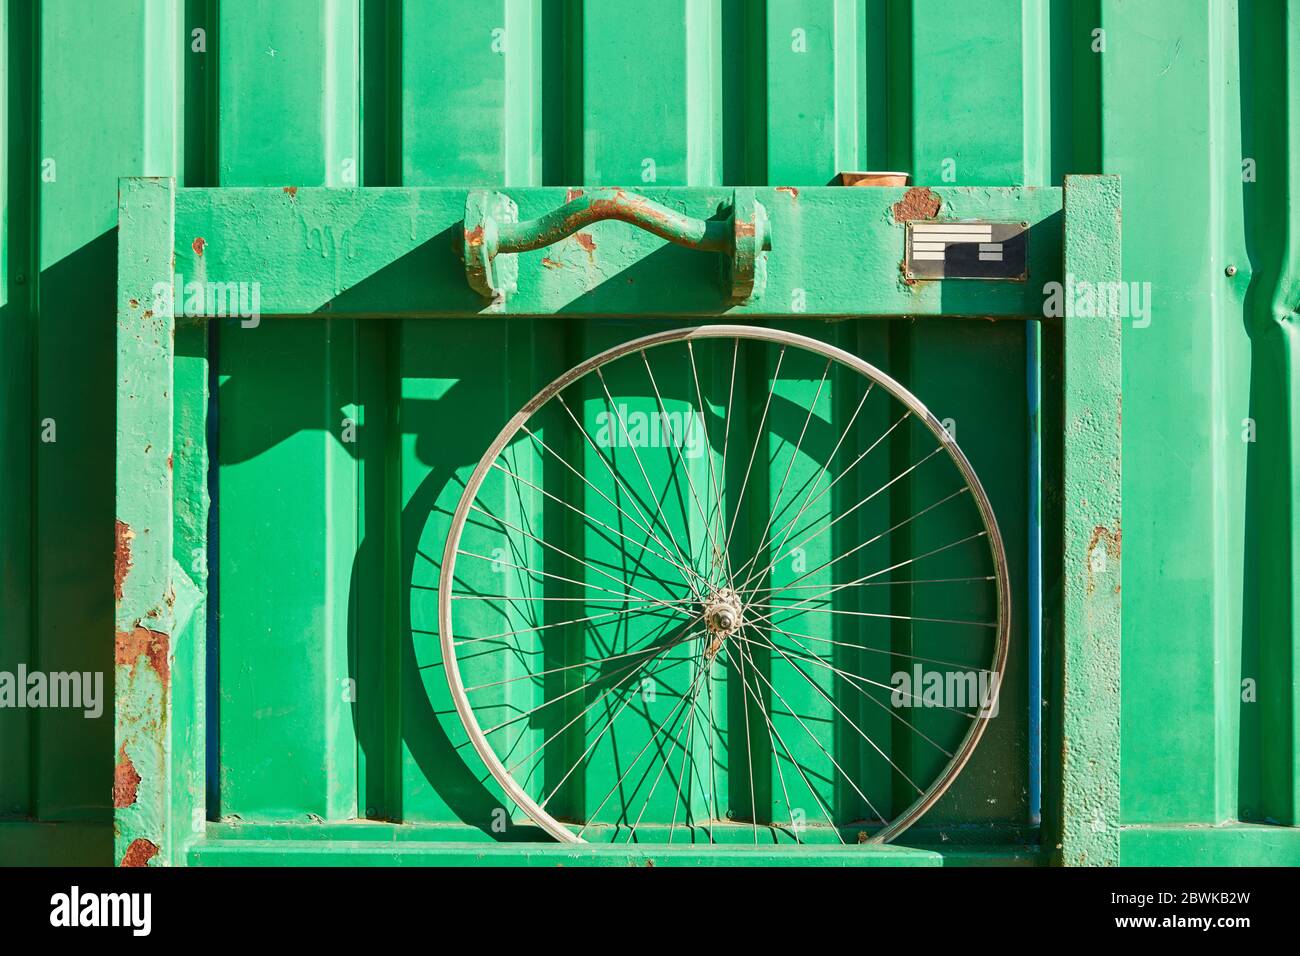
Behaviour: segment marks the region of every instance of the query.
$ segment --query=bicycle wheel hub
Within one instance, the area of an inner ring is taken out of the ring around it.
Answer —
[[[703,603],[703,620],[709,632],[717,638],[726,638],[738,628],[742,621],[742,606],[738,594],[730,588],[723,588],[712,593]]]

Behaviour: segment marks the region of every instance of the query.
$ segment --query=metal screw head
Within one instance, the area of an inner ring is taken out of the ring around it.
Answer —
[[[1225,269],[1225,276],[1231,277],[1235,275],[1237,271],[1237,267],[1234,265],[1228,265]]]

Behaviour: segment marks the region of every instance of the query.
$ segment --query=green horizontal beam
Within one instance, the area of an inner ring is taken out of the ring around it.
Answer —
[[[1120,829],[1120,843],[1124,866],[1300,866],[1300,828],[1268,825],[1231,824],[1219,826],[1170,825],[1166,826],[1125,826]]]
[[[563,845],[539,843],[515,844],[346,841],[232,839],[208,841],[191,848],[188,861],[191,865],[282,866],[366,866],[370,865],[445,866],[487,865],[504,866],[812,866],[943,866],[943,857],[939,852],[894,846],[761,847],[745,846],[714,846],[707,849],[688,846]]]
[[[439,188],[347,190],[285,187],[268,189],[183,189],[177,192],[176,258],[178,309],[188,314],[238,314],[230,304],[241,283],[256,283],[261,316],[450,317],[489,313],[514,315],[817,316],[870,315],[1013,317],[1042,315],[1045,282],[1060,280],[1062,191],[1057,188],[952,187],[913,191],[891,188],[757,188],[751,192],[767,213],[770,243],[763,296],[736,305],[720,277],[717,259],[616,221],[596,221],[547,246],[518,254],[517,292],[489,301],[468,286],[462,255],[467,189]],[[975,219],[1029,223],[1028,281],[905,281],[901,271],[908,210],[934,210],[938,219]],[[733,189],[682,187],[643,190],[644,197],[682,217],[706,220],[724,214],[734,201]],[[573,199],[564,188],[501,189],[517,206],[520,220],[543,219]],[[190,296],[191,291],[218,290],[222,297]]]
[[[931,828],[919,828],[907,845],[841,845],[835,843],[755,847],[747,842],[706,846],[683,843],[667,845],[661,839],[641,846],[606,843],[565,846],[542,841],[494,842],[475,829],[457,825],[395,825],[367,821],[288,824],[209,823],[205,837],[190,848],[187,860],[190,865],[401,865],[649,865],[686,865],[969,866],[1042,865],[1047,857],[1039,845],[1024,842],[1029,832],[1019,828],[943,828],[943,836]],[[737,840],[748,840],[749,829],[737,827]]]

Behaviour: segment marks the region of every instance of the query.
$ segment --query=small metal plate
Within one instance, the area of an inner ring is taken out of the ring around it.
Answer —
[[[905,271],[908,278],[923,279],[972,279],[1022,281],[1026,279],[1028,223],[1021,222],[1013,223],[978,221],[917,221],[906,223]]]

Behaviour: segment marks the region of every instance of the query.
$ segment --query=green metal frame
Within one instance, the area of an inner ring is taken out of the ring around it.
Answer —
[[[512,289],[467,281],[463,247],[469,189],[177,189],[173,179],[122,179],[117,300],[115,859],[123,865],[239,862],[632,862],[922,864],[1057,862],[1116,865],[1120,860],[1120,317],[1103,296],[1103,314],[1043,319],[1043,283],[1117,281],[1120,276],[1120,182],[1115,177],[1067,177],[1064,188],[653,188],[643,195],[679,219],[654,232],[635,229],[628,215],[597,215],[578,202],[579,227],[602,217],[625,220],[590,226],[603,254],[565,239],[543,251],[516,227]],[[964,845],[932,850],[902,845],[881,848],[671,849],[459,843],[446,826],[437,837],[418,828],[373,823],[234,828],[207,821],[204,812],[208,368],[204,317],[178,317],[172,276],[261,282],[261,322],[322,314],[344,318],[524,316],[750,317],[934,316],[1043,321],[1044,436],[1059,436],[1043,456],[1048,487],[1060,489],[1049,506],[1043,552],[1059,558],[1059,580],[1047,576],[1045,606],[1061,610],[1043,631],[1052,703],[1044,766],[1044,819],[1040,845]],[[901,273],[904,221],[918,215],[1025,222],[1030,228],[1028,282],[907,281]],[[504,191],[519,217],[541,217],[581,198],[578,190],[527,188]],[[737,294],[736,264],[761,267],[767,282]],[[766,217],[771,252],[760,226],[746,253],[736,223]],[[733,277],[718,269],[718,253],[731,255]]]

